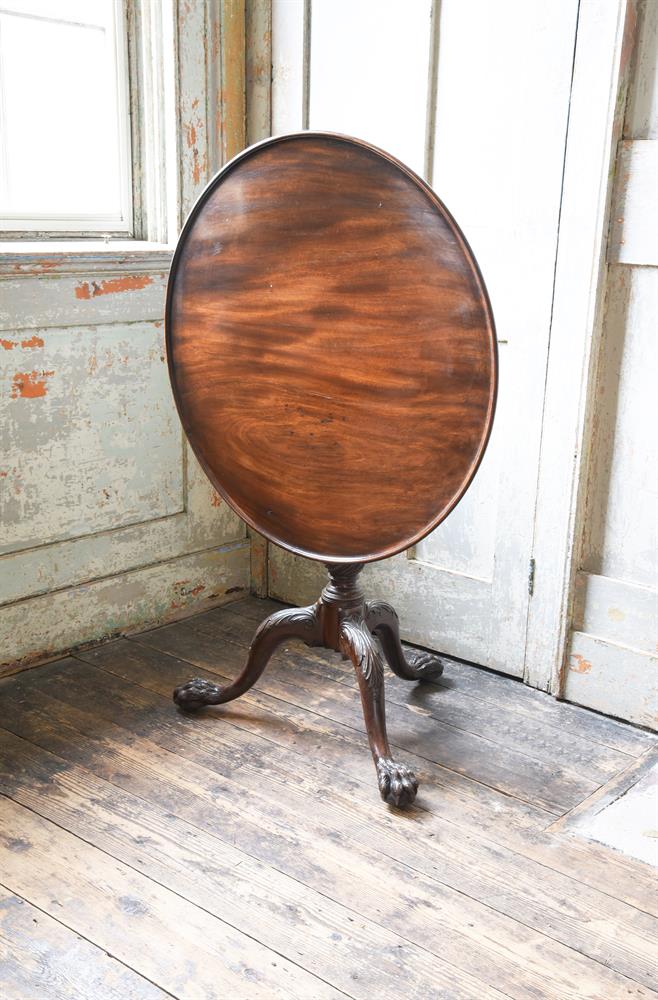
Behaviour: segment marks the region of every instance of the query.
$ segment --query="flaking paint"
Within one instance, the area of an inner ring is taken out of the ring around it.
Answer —
[[[592,663],[579,654],[572,654],[569,667],[571,671],[582,674],[589,673],[592,669]]]
[[[44,346],[44,339],[35,334],[31,337],[20,341],[20,346],[25,349],[40,348]],[[12,350],[19,345],[19,341],[4,338],[0,338],[0,345],[5,350]]]
[[[44,397],[47,393],[47,379],[54,375],[54,371],[45,371],[17,372],[14,376],[12,382],[11,395],[11,399],[26,398],[28,399],[33,398]]]
[[[153,283],[153,278],[145,273],[140,275],[129,275],[105,280],[100,282],[92,281],[86,281],[77,285],[75,289],[76,299],[87,300],[102,295],[119,293],[140,290]]]

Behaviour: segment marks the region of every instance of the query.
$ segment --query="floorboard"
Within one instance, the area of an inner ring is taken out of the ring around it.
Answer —
[[[647,865],[575,835],[567,822],[558,822],[657,745],[652,735],[540,695],[506,678],[452,663],[440,685],[413,686],[387,680],[391,737],[423,782],[417,805],[405,815],[385,808],[378,799],[353,677],[339,657],[291,646],[278,653],[256,688],[237,702],[187,718],[173,708],[170,689],[194,673],[227,678],[238,671],[256,623],[278,604],[249,599],[187,620],[123,639],[0,681],[0,995],[14,996],[65,997],[69,981],[89,966],[81,997],[241,997],[468,998],[508,997],[595,998],[658,996],[655,873]],[[94,991],[107,974],[108,990]]]
[[[97,1000],[102,997],[106,1000],[164,1000],[172,995],[153,985],[108,954],[25,900],[0,885],[0,996],[5,1000],[62,1000]]]

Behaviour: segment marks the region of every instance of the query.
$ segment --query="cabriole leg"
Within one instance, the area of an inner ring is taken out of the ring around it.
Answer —
[[[388,664],[395,674],[405,680],[434,680],[441,676],[444,668],[442,660],[438,655],[423,650],[411,649],[404,650],[400,641],[398,616],[394,608],[385,602],[367,602],[365,615],[367,627],[379,639]]]
[[[345,657],[352,660],[357,675],[366,727],[370,746],[376,769],[380,795],[387,803],[402,808],[410,805],[416,797],[418,783],[412,771],[406,765],[393,761],[386,731],[383,662],[375,640],[362,619],[346,618],[340,623],[339,640],[340,650]]]
[[[249,650],[246,664],[239,676],[229,685],[221,686],[200,678],[195,678],[175,689],[173,699],[178,706],[186,711],[193,711],[207,705],[216,705],[234,700],[250,689],[260,677],[277,647],[284,642],[293,639],[300,639],[308,645],[317,645],[322,643],[321,629],[316,606],[304,608],[286,608],[268,617],[257,630]]]

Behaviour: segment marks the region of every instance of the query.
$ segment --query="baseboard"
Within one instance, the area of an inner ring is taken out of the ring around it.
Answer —
[[[187,555],[48,594],[42,594],[0,608],[0,676],[5,676],[52,660],[79,648],[100,642],[130,631],[163,624],[248,595],[250,583],[250,547],[248,539]]]

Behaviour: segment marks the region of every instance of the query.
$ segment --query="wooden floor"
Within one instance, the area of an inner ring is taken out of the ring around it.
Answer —
[[[569,833],[557,820],[654,748],[653,736],[563,703],[496,675],[455,663],[438,685],[411,685],[387,675],[389,732],[402,760],[411,763],[422,783],[416,807],[405,814],[388,810],[378,797],[351,667],[334,655],[292,647],[279,652],[257,687],[239,701],[189,718],[177,713],[170,699],[173,686],[197,673],[229,678],[240,666],[255,625],[276,605],[253,598],[7,678],[0,685],[0,991],[1,1000],[176,998],[268,998],[451,998],[627,998],[657,996],[658,895],[650,867]]]

